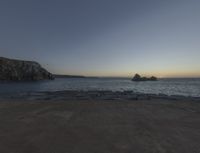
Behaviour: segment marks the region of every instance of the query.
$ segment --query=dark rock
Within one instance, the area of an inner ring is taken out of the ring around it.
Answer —
[[[152,81],[157,81],[157,78],[154,76],[153,76],[149,79]]]
[[[54,79],[53,75],[43,68],[37,62],[29,61],[24,61],[11,59],[0,57],[0,81],[31,81],[49,79]]]
[[[135,74],[135,75],[132,80],[133,81],[157,81],[157,78],[154,76],[153,76],[149,78],[145,77],[141,77],[139,74]]]
[[[135,75],[132,80],[133,81],[141,81],[142,78],[141,77],[139,74],[135,74]]]

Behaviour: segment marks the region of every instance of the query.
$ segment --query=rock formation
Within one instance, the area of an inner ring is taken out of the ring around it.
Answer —
[[[29,61],[25,61],[10,59],[2,57],[0,57],[0,80],[3,81],[32,81],[48,79],[54,79],[53,75],[43,68],[37,62]]]
[[[149,78],[145,77],[141,77],[139,74],[135,74],[135,75],[132,80],[133,81],[157,81],[157,78],[154,76],[153,76]]]

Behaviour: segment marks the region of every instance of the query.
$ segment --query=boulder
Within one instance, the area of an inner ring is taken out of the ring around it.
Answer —
[[[135,74],[135,75],[132,80],[133,81],[141,81],[142,78],[141,77],[139,74]]]
[[[149,80],[153,81],[157,81],[157,78],[154,76],[153,76],[149,78],[151,79]]]
[[[42,69],[41,65],[36,62],[32,61],[26,61],[11,59],[0,57],[0,80],[3,81],[34,81],[39,80],[50,79],[50,80],[54,79],[53,75],[43,68]]]

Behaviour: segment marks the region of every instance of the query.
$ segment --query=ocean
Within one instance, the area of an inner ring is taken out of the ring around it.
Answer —
[[[132,91],[136,93],[160,94],[171,95],[175,95],[195,97],[200,97],[200,79],[196,78],[178,79],[179,78],[173,79],[160,79],[157,81],[134,82],[128,78],[58,78],[54,80],[50,80],[31,82],[6,82],[0,83],[0,95],[8,94],[27,93],[54,91],[74,90],[81,91]]]

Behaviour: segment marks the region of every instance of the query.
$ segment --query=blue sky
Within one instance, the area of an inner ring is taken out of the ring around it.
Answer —
[[[63,0],[0,0],[0,56],[28,60],[33,60],[37,61],[46,68],[53,73],[81,75],[96,76],[132,76],[135,72],[147,75],[156,75],[160,77],[200,77],[200,16],[200,0],[169,0],[167,1],[157,0]]]

